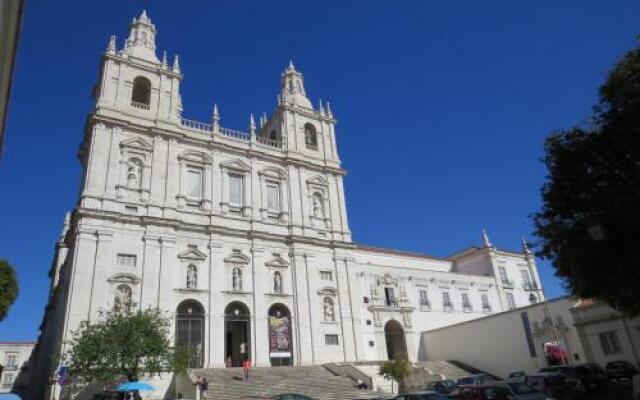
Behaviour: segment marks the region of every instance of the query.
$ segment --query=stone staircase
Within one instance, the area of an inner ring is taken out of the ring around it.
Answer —
[[[299,366],[295,367],[257,367],[251,369],[249,380],[244,382],[242,368],[201,369],[192,371],[192,376],[205,376],[209,383],[208,389],[205,395],[205,399],[218,400],[265,399],[278,394],[295,393],[309,396],[315,400],[345,400],[361,398],[369,394],[374,396],[375,392],[358,390],[353,379],[347,376],[336,375],[323,366]]]

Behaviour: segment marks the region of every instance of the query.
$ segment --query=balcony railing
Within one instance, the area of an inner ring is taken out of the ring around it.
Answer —
[[[463,311],[465,312],[469,312],[473,311],[473,309],[471,305],[470,304],[466,304],[464,305],[463,306]]]
[[[444,303],[443,306],[443,310],[449,312],[453,311],[454,308],[452,303]]]
[[[275,140],[267,137],[259,136],[256,139],[258,143],[260,143],[270,147],[278,148],[282,148],[282,144],[283,144],[281,140]]]
[[[150,106],[149,104],[133,101],[131,103],[131,107],[143,110],[150,110]]]
[[[489,305],[485,305],[484,307],[483,305],[483,312],[488,313],[492,311],[490,306]]]
[[[504,287],[508,287],[513,288],[514,286],[514,282],[512,280],[508,279],[502,279],[502,284]]]
[[[250,140],[250,136],[248,133],[236,130],[221,127],[220,130],[221,135],[232,138],[238,140],[244,141],[248,141]]]
[[[186,128],[203,132],[211,132],[212,130],[212,125],[210,124],[205,123],[193,120],[186,119],[182,118],[180,121],[182,126]]]
[[[524,282],[522,286],[522,287],[524,290],[533,291],[538,290],[538,287],[536,283],[532,282]]]

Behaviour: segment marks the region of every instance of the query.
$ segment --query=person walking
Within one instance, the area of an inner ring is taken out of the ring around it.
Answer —
[[[248,359],[247,359],[241,364],[243,364],[243,368],[245,379],[245,381],[248,381],[249,377],[249,371],[251,367],[251,361]]]

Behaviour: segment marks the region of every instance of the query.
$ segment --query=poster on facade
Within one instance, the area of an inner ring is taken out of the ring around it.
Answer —
[[[270,357],[277,358],[282,358],[291,357],[290,340],[290,325],[288,316],[281,317],[269,316],[269,343]]]

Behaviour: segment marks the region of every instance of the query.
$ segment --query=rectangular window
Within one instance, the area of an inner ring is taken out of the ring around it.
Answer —
[[[498,267],[499,271],[500,278],[503,284],[505,285],[509,285],[510,282],[506,271],[505,267]]]
[[[320,271],[320,276],[321,280],[330,281],[332,281],[332,272],[330,271]]]
[[[325,334],[325,344],[328,345],[339,345],[339,340],[338,335],[331,334],[327,334],[326,336]]]
[[[393,288],[386,287],[388,288],[385,288],[385,304],[388,306],[397,306],[397,302],[395,298],[394,292]]]
[[[424,290],[424,289],[419,291],[419,300],[420,310],[423,311],[427,311],[431,309],[430,302],[429,302],[427,290]]]
[[[17,367],[17,353],[5,353],[5,367]]]
[[[14,380],[14,374],[12,373],[5,373],[3,379],[3,383],[2,381],[3,386],[7,387],[12,385]]]
[[[616,332],[607,332],[599,335],[600,340],[603,352],[605,355],[609,355],[621,353],[621,348],[618,337]]]
[[[509,310],[513,310],[516,309],[516,305],[515,300],[513,293],[506,293],[506,296],[508,308]]]
[[[137,259],[136,255],[126,254],[118,254],[117,257],[117,264],[119,267],[134,268],[136,267],[136,263]]]
[[[531,279],[531,277],[528,270],[520,270],[521,273],[523,281],[523,288],[525,289],[529,289],[529,290],[533,289],[533,285]]]
[[[461,296],[462,298],[463,310],[468,312],[471,311],[472,311],[472,307],[471,303],[469,299],[468,293],[462,293]]]
[[[229,204],[233,206],[239,207],[243,206],[243,175],[229,174]]]
[[[276,183],[267,183],[267,210],[271,212],[281,212],[280,199],[280,185]]]
[[[202,189],[203,177],[202,170],[198,168],[187,168],[186,185],[186,197],[193,199],[202,199]]]
[[[484,313],[485,312],[489,312],[491,311],[491,307],[488,299],[488,295],[483,293],[482,295],[481,293],[481,300]]]
[[[443,292],[442,291],[443,305],[443,309],[446,311],[452,311],[453,309],[453,305],[451,301],[449,292],[445,292],[447,291]]]

